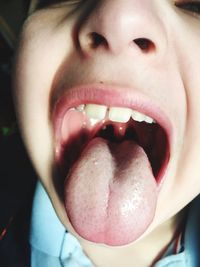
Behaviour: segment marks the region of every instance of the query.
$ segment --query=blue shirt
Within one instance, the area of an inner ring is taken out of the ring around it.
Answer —
[[[33,203],[30,237],[31,253],[31,267],[95,267],[89,259],[84,253],[77,239],[72,234],[68,233],[58,218],[55,212],[48,196],[40,183],[38,183]],[[156,263],[154,267],[200,267],[200,258],[199,254],[200,248],[200,198],[197,198],[192,204],[189,213],[186,229],[184,235],[184,250],[179,254],[167,256]]]

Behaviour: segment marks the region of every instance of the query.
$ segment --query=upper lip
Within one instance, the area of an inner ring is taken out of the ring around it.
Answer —
[[[127,107],[140,112],[152,118],[165,130],[167,136],[169,147],[172,142],[172,138],[173,134],[172,128],[172,124],[169,118],[164,110],[156,103],[154,103],[150,97],[143,94],[138,90],[134,90],[130,88],[113,86],[106,86],[94,84],[87,85],[83,85],[71,88],[66,90],[64,94],[59,97],[56,101],[53,108],[52,116],[54,132],[54,136],[56,143],[59,142],[60,136],[60,131],[64,115],[71,108],[77,107],[81,104],[93,103],[94,104],[105,105],[109,107]]]

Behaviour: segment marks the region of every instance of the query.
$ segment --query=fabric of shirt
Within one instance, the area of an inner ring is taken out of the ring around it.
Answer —
[[[33,205],[30,236],[31,254],[31,267],[93,267],[95,266],[85,254],[78,240],[66,230],[58,218],[48,196],[40,183],[38,183],[35,194]],[[200,203],[200,198],[196,198],[191,205],[184,236],[184,250],[176,255],[171,255],[161,259],[156,263],[154,267],[200,267],[200,261],[199,253],[200,245],[200,209],[199,211]],[[133,262],[133,267],[134,266],[134,259]]]
[[[37,184],[33,205],[31,225],[30,235],[31,255],[31,267],[92,267],[94,266],[91,262],[85,255],[77,239],[66,230],[58,218],[54,210],[50,200],[47,194],[40,183]]]

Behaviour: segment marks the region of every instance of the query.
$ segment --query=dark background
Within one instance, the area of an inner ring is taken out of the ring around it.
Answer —
[[[30,163],[20,136],[14,110],[12,96],[12,68],[15,52],[17,45],[17,41],[22,24],[27,15],[29,5],[29,1],[17,0],[0,0],[0,266],[4,267],[11,266],[15,267],[28,266],[24,261],[26,257],[23,251],[28,250],[27,240],[29,225],[29,215],[31,208],[31,202],[35,186],[36,176]]]

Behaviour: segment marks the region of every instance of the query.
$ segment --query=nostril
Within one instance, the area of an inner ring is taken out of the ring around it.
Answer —
[[[90,47],[94,49],[100,46],[103,46],[108,47],[108,44],[105,38],[101,35],[95,32],[93,32],[88,35]]]
[[[135,39],[134,42],[142,51],[146,53],[155,50],[155,46],[154,44],[151,40],[144,38],[137,38],[139,39]]]

